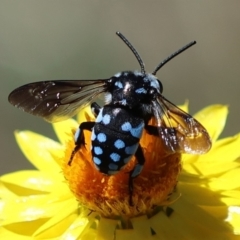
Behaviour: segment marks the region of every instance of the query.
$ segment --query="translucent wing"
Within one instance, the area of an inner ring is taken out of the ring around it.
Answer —
[[[98,80],[94,81],[90,80],[58,80],[54,81],[49,81],[37,82],[24,85],[18,88],[11,92],[8,99],[11,104],[20,109],[31,114],[42,117],[46,120],[51,122],[55,122],[64,120],[73,116],[79,111],[79,109],[88,103],[97,96],[105,90],[105,84],[107,80]]]
[[[190,115],[180,109],[175,105],[166,99],[162,96],[158,96],[160,97],[154,102],[154,110],[155,120],[157,121],[158,131],[161,138],[162,138],[167,150],[170,152],[180,152],[194,154],[201,154],[205,153],[210,150],[211,146],[211,140],[205,128],[195,119]]]

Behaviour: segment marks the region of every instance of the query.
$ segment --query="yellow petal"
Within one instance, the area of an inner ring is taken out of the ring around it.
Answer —
[[[57,136],[59,140],[62,144],[65,144],[67,140],[72,138],[73,137],[69,135],[69,129],[77,129],[79,125],[78,124],[74,119],[69,119],[67,120],[55,123],[52,124],[52,125]]]
[[[230,208],[229,206],[229,210],[228,219],[227,217],[226,222],[229,222],[232,226],[234,229],[234,233],[238,235],[239,237],[240,233],[240,207],[238,206],[231,206]],[[240,240],[240,237],[239,238]]]
[[[79,239],[78,237],[77,239],[84,240],[95,240],[95,239],[97,240],[97,231],[95,229],[91,228],[89,229],[88,230],[88,231],[81,235]],[[65,240],[64,238],[63,240]]]
[[[27,237],[22,235],[16,234],[11,231],[6,229],[2,227],[0,229],[0,239],[7,239],[22,240],[32,240],[32,238],[31,237]]]
[[[138,237],[137,239],[150,239],[152,236],[152,232],[150,224],[150,221],[148,221],[148,217],[146,215],[135,218],[132,218],[131,220],[133,227],[134,231],[137,233]]]
[[[98,230],[97,234],[99,239],[113,239],[115,234],[116,227],[119,221],[111,219],[103,218],[101,218],[99,222],[98,229]]]
[[[183,105],[178,105],[178,107],[187,113],[189,112],[189,102],[187,99]]]
[[[89,233],[89,231],[88,231],[90,227],[89,224],[90,223],[88,219],[89,218],[83,218],[80,214],[72,223],[67,230],[63,233],[59,239],[61,240],[70,239],[80,239],[82,240],[84,235],[86,231]],[[92,238],[88,235],[89,237],[85,239],[94,239],[96,238]]]
[[[220,193],[214,192],[205,187],[201,187],[201,185],[200,184],[188,183],[183,183],[181,180],[178,185],[180,191],[182,196],[181,198],[183,198],[190,199],[192,204],[215,206],[222,205],[220,202]]]
[[[39,219],[35,221],[30,221],[23,223],[22,222],[18,223],[14,223],[10,225],[3,227],[0,228],[0,239],[7,240],[33,240],[32,235],[33,232],[47,220],[44,219]]]
[[[34,192],[30,190],[35,190],[35,194],[40,193],[41,191],[46,193],[54,190],[58,184],[59,181],[63,181],[63,177],[60,173],[58,178],[54,178],[53,175],[45,172],[41,172],[36,170],[28,170],[24,171],[21,171],[3,175],[0,179],[5,185],[7,184],[12,187],[17,186],[23,190],[24,188],[29,190],[28,194],[27,192],[17,191],[19,196],[20,195],[30,195],[30,191],[33,196]],[[12,191],[15,192],[16,194],[16,191]]]
[[[37,230],[33,235],[39,238],[50,238],[59,236],[71,225],[72,221],[76,218],[77,214],[77,204],[76,200],[73,198],[66,201],[64,202],[56,215],[51,218]]]
[[[16,197],[16,194],[15,194],[8,189],[5,185],[5,184],[0,181],[0,199],[4,199],[2,198],[8,199]]]
[[[236,198],[222,197],[221,200],[226,206],[240,206],[240,201],[239,197]],[[239,196],[239,192],[238,190],[238,194]]]
[[[42,171],[49,172],[53,174],[53,172],[57,172],[57,173],[61,171],[59,166],[55,161],[51,153],[58,153],[60,158],[63,153],[63,147],[58,143],[50,139],[38,134],[34,133],[30,131],[22,131],[18,132],[15,132],[15,136],[19,146],[24,154],[33,165],[38,169]]]
[[[31,221],[48,216],[48,212],[45,212],[42,206],[38,206],[36,203],[41,201],[42,205],[46,203],[46,200],[44,196],[38,195],[37,196],[27,197],[17,197],[13,199],[2,200],[3,204],[2,210],[1,213],[1,225],[4,226],[14,223],[27,221]]]
[[[208,176],[212,176],[218,174],[220,174],[224,172],[229,171],[238,167],[239,167],[239,163],[235,162],[227,163],[220,162],[218,163],[209,163],[208,167],[207,164],[208,163],[202,163],[196,164],[196,168],[200,169],[199,170],[199,174],[200,172],[204,177]],[[213,168],[211,170],[207,169],[209,168]]]
[[[239,179],[240,173],[240,168],[236,168],[238,169],[234,169],[223,174],[219,177],[215,179],[214,179],[209,183],[209,187],[213,190],[215,191],[218,190],[230,190],[240,188],[240,183]]]
[[[213,217],[203,210],[194,204],[192,204],[188,201],[183,198],[173,204],[174,213],[170,217],[171,222],[174,226],[177,232],[181,233],[185,237],[188,239],[227,239],[225,233],[229,232],[227,225]]]
[[[219,140],[214,144],[212,150],[211,148],[210,152],[200,157],[198,161],[201,162],[206,162],[206,164],[209,162],[216,162],[214,161],[220,162],[224,162],[227,164],[230,162],[235,161],[240,155],[240,147],[239,149],[240,143],[240,134],[237,134],[237,135]]]
[[[235,190],[224,191],[223,190],[222,195],[227,196],[231,198],[235,198],[239,200],[240,201],[239,193],[239,189],[237,189]]]
[[[116,229],[116,233],[115,238],[117,240],[143,240],[147,238],[143,238],[139,237],[138,233],[133,229]]]
[[[94,121],[95,119],[95,118],[91,110],[91,109],[90,105],[85,106],[78,114],[77,117],[77,121],[79,124],[86,121]]]
[[[213,142],[217,141],[216,140],[219,136],[223,129],[225,125],[228,112],[228,107],[225,105],[212,105],[210,106],[209,106],[200,111],[196,114],[194,116],[207,130]]]
[[[2,212],[1,210],[2,225],[18,222],[29,221],[35,220],[41,218],[48,218],[54,216],[60,212],[70,198],[76,204],[72,204],[77,210],[77,204],[74,198],[70,197],[66,194],[65,194],[68,199],[64,199],[64,196],[59,195],[54,193],[50,194],[45,193],[47,194],[18,197],[8,199],[6,198],[2,199]],[[64,187],[63,190],[64,195]]]
[[[181,233],[182,232],[179,232],[175,231],[175,228],[171,221],[172,220],[163,213],[164,212],[159,212],[159,213],[149,219],[151,227],[156,234],[156,235],[158,238],[159,239],[185,239]]]
[[[200,207],[206,212],[210,214],[219,221],[224,222],[224,221],[226,218],[228,214],[228,206],[223,203],[220,203],[225,205],[217,206],[205,206],[201,205]]]

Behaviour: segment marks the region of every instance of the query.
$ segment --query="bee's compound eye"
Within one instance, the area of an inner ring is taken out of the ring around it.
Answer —
[[[163,91],[163,86],[160,80],[158,80],[160,93],[164,92]]]

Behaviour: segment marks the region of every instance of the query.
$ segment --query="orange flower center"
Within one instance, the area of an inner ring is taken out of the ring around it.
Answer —
[[[164,147],[160,138],[149,135],[144,131],[140,144],[142,146],[145,158],[145,162],[144,167],[140,175],[133,179],[133,206],[129,206],[129,172],[134,168],[136,161],[134,156],[124,168],[115,175],[109,176],[103,174],[96,169],[93,162],[90,148],[91,144],[91,132],[85,131],[86,150],[83,146],[76,154],[70,167],[68,164],[69,159],[75,145],[73,140],[67,143],[65,157],[62,162],[62,168],[64,175],[71,190],[79,202],[90,210],[99,212],[102,216],[107,217],[123,216],[124,217],[134,217],[145,214],[151,214],[157,206],[162,205],[166,202],[169,196],[173,191],[177,183],[177,178],[181,168],[181,155],[177,153],[169,155],[165,152]]]

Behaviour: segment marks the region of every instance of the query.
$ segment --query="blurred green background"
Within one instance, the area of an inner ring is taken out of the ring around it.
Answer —
[[[146,65],[146,69],[151,72],[159,62],[179,48],[193,40],[197,40],[197,45],[176,58],[158,72],[158,78],[164,83],[164,96],[176,104],[181,104],[188,98],[190,102],[190,113],[192,114],[208,105],[217,103],[230,105],[230,112],[227,124],[222,136],[235,135],[240,129],[239,99],[240,79],[240,4],[238,0],[225,1],[221,0],[203,1],[154,1],[124,0],[118,1],[102,0],[68,1],[62,0],[54,1],[44,0],[40,1],[24,0],[19,1],[11,0],[0,0],[0,76],[1,86],[0,90],[1,118],[0,133],[1,150],[0,173],[21,169],[32,168],[20,151],[13,136],[13,131],[17,129],[21,130],[28,129],[56,139],[50,124],[45,122],[41,119],[22,112],[9,104],[7,99],[10,92],[15,88],[26,83],[50,79],[87,79],[108,78],[119,71],[139,69],[139,65],[133,55],[121,40],[115,35],[115,31],[121,31],[138,50]]]

